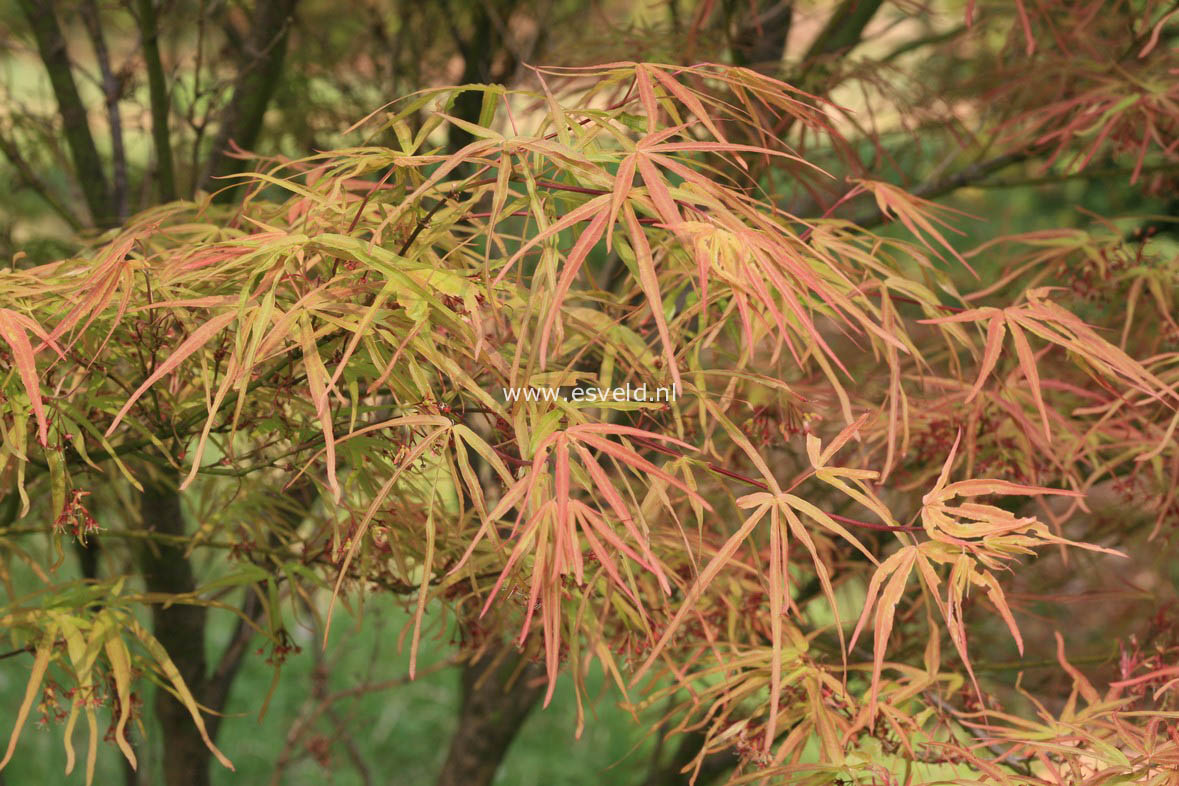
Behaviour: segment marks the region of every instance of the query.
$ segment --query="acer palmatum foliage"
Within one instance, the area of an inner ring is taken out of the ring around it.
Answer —
[[[190,547],[229,549],[229,566],[184,601],[217,607],[216,591],[268,582],[259,628],[287,653],[282,596],[330,594],[329,614],[364,592],[400,592],[415,614],[407,645],[416,653],[428,609],[445,609],[468,655],[509,636],[548,673],[546,704],[558,679],[583,682],[595,662],[613,679],[617,699],[672,731],[703,730],[699,760],[722,749],[740,754],[733,782],[1158,783],[1179,764],[1169,663],[1141,658],[1103,692],[1069,662],[1062,641],[1050,655],[1075,686],[1059,697],[1013,691],[1007,672],[977,669],[979,639],[1004,629],[1023,654],[1021,607],[1010,599],[1012,570],[1031,571],[1042,553],[1122,559],[1115,544],[1082,542],[1071,529],[1100,485],[1129,484],[1160,530],[1174,526],[1177,404],[1173,267],[1103,227],[994,239],[963,258],[946,238],[959,217],[901,188],[857,173],[843,187],[911,233],[880,235],[846,218],[794,216],[764,184],[767,169],[802,192],[832,176],[789,143],[796,134],[841,150],[837,106],[744,68],[620,63],[588,69],[538,69],[536,93],[483,87],[478,124],[447,114],[454,90],[430,90],[391,105],[361,124],[358,146],[273,164],[246,178],[254,189],[238,208],[179,202],[145,212],[77,258],[0,274],[5,479],[19,491],[17,517],[63,536],[151,537],[151,522],[115,515],[107,525],[89,514],[86,493],[120,499],[146,484],[179,486],[202,514]],[[111,704],[115,743],[135,762],[125,736],[135,683],[150,673],[175,691],[204,735],[201,709],[159,642],[135,619],[136,609],[161,600],[123,579],[60,585],[33,554],[5,541],[5,557],[25,559],[44,585],[3,608],[4,624],[35,659],[8,756],[53,670],[76,685],[66,724],[67,752],[79,712],[89,720],[92,773],[99,706]],[[507,400],[504,388],[675,384],[675,402]],[[1124,281],[1129,305],[1116,324],[1089,324],[1081,314],[1090,269],[1110,288]],[[274,514],[275,490],[311,480],[319,498],[295,523]],[[1009,270],[976,291],[960,291],[948,270],[968,265]],[[453,155],[432,146],[431,131],[451,122],[474,139]],[[1036,134],[1052,118],[1027,114],[1011,133]]]

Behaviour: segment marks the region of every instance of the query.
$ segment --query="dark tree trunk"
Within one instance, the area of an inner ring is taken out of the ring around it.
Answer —
[[[292,19],[298,0],[257,0],[249,37],[231,98],[221,117],[221,124],[200,184],[202,188],[213,190],[225,189],[217,198],[221,203],[236,199],[238,188],[224,188],[234,182],[215,179],[243,171],[244,162],[228,154],[232,152],[231,142],[242,149],[250,149],[255,145],[261,130],[265,113],[282,77]]]
[[[544,691],[543,670],[539,665],[525,662],[510,644],[490,652],[479,661],[465,665],[462,677],[463,697],[458,726],[436,786],[487,786],[491,783],[515,736]]]
[[[158,688],[155,701],[155,710],[163,743],[164,785],[169,786],[209,786],[211,754],[206,747],[187,709],[167,691]],[[205,638],[206,608],[194,604],[153,605],[153,632],[174,662],[179,672],[195,696],[201,697],[206,673]],[[191,564],[185,555],[183,545],[163,542],[146,544],[140,557],[142,570],[148,592],[177,595],[194,592],[196,585]],[[141,507],[144,528],[166,535],[185,535],[180,496],[173,482],[177,479],[170,477],[162,480],[145,479]]]

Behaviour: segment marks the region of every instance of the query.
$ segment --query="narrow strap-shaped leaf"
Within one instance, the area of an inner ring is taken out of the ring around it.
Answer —
[[[4,768],[12,758],[21,731],[36,698],[49,664],[57,633],[57,625],[51,624],[46,630],[35,650],[34,659],[22,701],[16,715],[5,756],[0,762],[0,771]]]
[[[38,426],[38,440],[43,447],[48,444],[48,423],[40,389],[40,380],[36,369],[35,354],[27,335],[16,318],[16,314],[7,309],[0,309],[0,337],[9,345],[13,359]]]
[[[232,771],[235,769],[232,763],[213,743],[209,736],[202,716],[200,707],[171,658],[157,639],[134,620],[128,620],[128,627],[144,646],[155,661],[157,666],[171,685],[173,694],[188,711],[206,747],[223,766]]]

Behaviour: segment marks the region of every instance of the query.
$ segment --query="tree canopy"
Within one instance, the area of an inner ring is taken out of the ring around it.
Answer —
[[[7,494],[0,536],[5,628],[28,685],[15,711],[7,765],[33,716],[63,722],[65,767],[92,782],[103,736],[134,767],[143,733],[145,686],[154,682],[164,784],[209,783],[209,758],[233,768],[222,712],[243,660],[262,643],[279,692],[297,626],[315,629],[315,649],[378,598],[394,598],[409,614],[398,639],[415,679],[423,640],[445,638],[463,673],[464,707],[439,783],[489,783],[522,718],[570,682],[580,736],[600,702],[619,704],[657,745],[647,783],[1170,783],[1179,765],[1174,693],[1175,624],[1164,564],[1179,507],[1179,330],[1173,310],[1179,252],[1162,214],[1179,162],[1174,9],[1155,3],[953,3],[954,21],[923,31],[917,8],[846,0],[808,20],[793,3],[747,11],[709,2],[674,11],[659,40],[685,40],[717,62],[603,62],[524,67],[460,86],[426,86],[360,117],[329,151],[235,153],[236,114],[223,116],[206,178],[188,177],[185,199],[164,165],[168,120],[153,115],[155,205],[122,214],[86,173],[88,154],[70,151],[93,227],[63,259],[14,263],[0,274],[0,471]],[[1128,211],[1012,231],[985,189],[1090,181],[1121,189]],[[1140,603],[1112,632],[1060,609],[1108,593],[1118,572]],[[210,617],[236,621],[224,651],[205,654]],[[808,46],[792,59],[792,27],[808,24]],[[29,24],[52,76],[38,15]],[[139,2],[139,25],[157,9]]]

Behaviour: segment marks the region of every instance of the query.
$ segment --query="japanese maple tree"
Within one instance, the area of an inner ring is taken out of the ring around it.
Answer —
[[[1164,543],[1179,515],[1179,325],[1175,323],[1176,245],[1158,232],[1095,216],[1090,225],[990,236],[965,250],[954,233],[979,221],[934,199],[1028,161],[1040,177],[1081,175],[1099,159],[1146,193],[1174,186],[1179,116],[1171,10],[1155,4],[1059,3],[1044,7],[1020,1],[962,7],[963,23],[940,40],[980,47],[998,61],[945,110],[916,111],[920,89],[862,70],[907,56],[891,51],[857,62],[835,45],[864,10],[840,10],[790,82],[740,65],[632,63],[532,69],[532,89],[482,85],[421,90],[358,122],[350,146],[299,158],[275,157],[231,180],[242,196],[228,205],[204,195],[142,211],[68,259],[0,272],[1,465],[9,506],[1,536],[7,635],[33,663],[4,764],[36,707],[62,715],[68,771],[75,766],[75,726],[85,719],[87,781],[104,731],[130,762],[140,683],[158,682],[156,714],[174,720],[164,765],[168,784],[207,782],[202,756],[233,766],[217,745],[217,669],[189,656],[208,614],[234,614],[282,662],[294,603],[323,614],[325,628],[374,592],[400,596],[414,616],[404,638],[413,678],[421,639],[451,625],[462,660],[509,665],[500,693],[547,705],[560,679],[577,686],[580,734],[591,668],[609,675],[613,693],[651,733],[689,740],[668,778],[728,774],[731,783],[1169,783],[1179,765],[1171,623],[1161,611],[1150,637],[1097,677],[1072,664],[1063,632],[1029,608],[1038,559],[1118,571],[1143,543]],[[917,186],[888,176],[884,110],[906,114],[946,145],[943,170]],[[61,567],[70,539],[127,543],[127,569],[76,582]],[[1016,679],[1028,662],[995,668],[1007,639],[1023,659],[1026,639],[1066,683]],[[577,399],[572,388],[673,387],[675,401]],[[1101,515],[1120,491],[1142,515],[1121,531]],[[224,555],[198,574],[186,555],[207,548]],[[439,143],[450,125],[470,140],[452,152]],[[476,95],[477,118],[454,113]],[[555,397],[507,394],[557,388]]]

